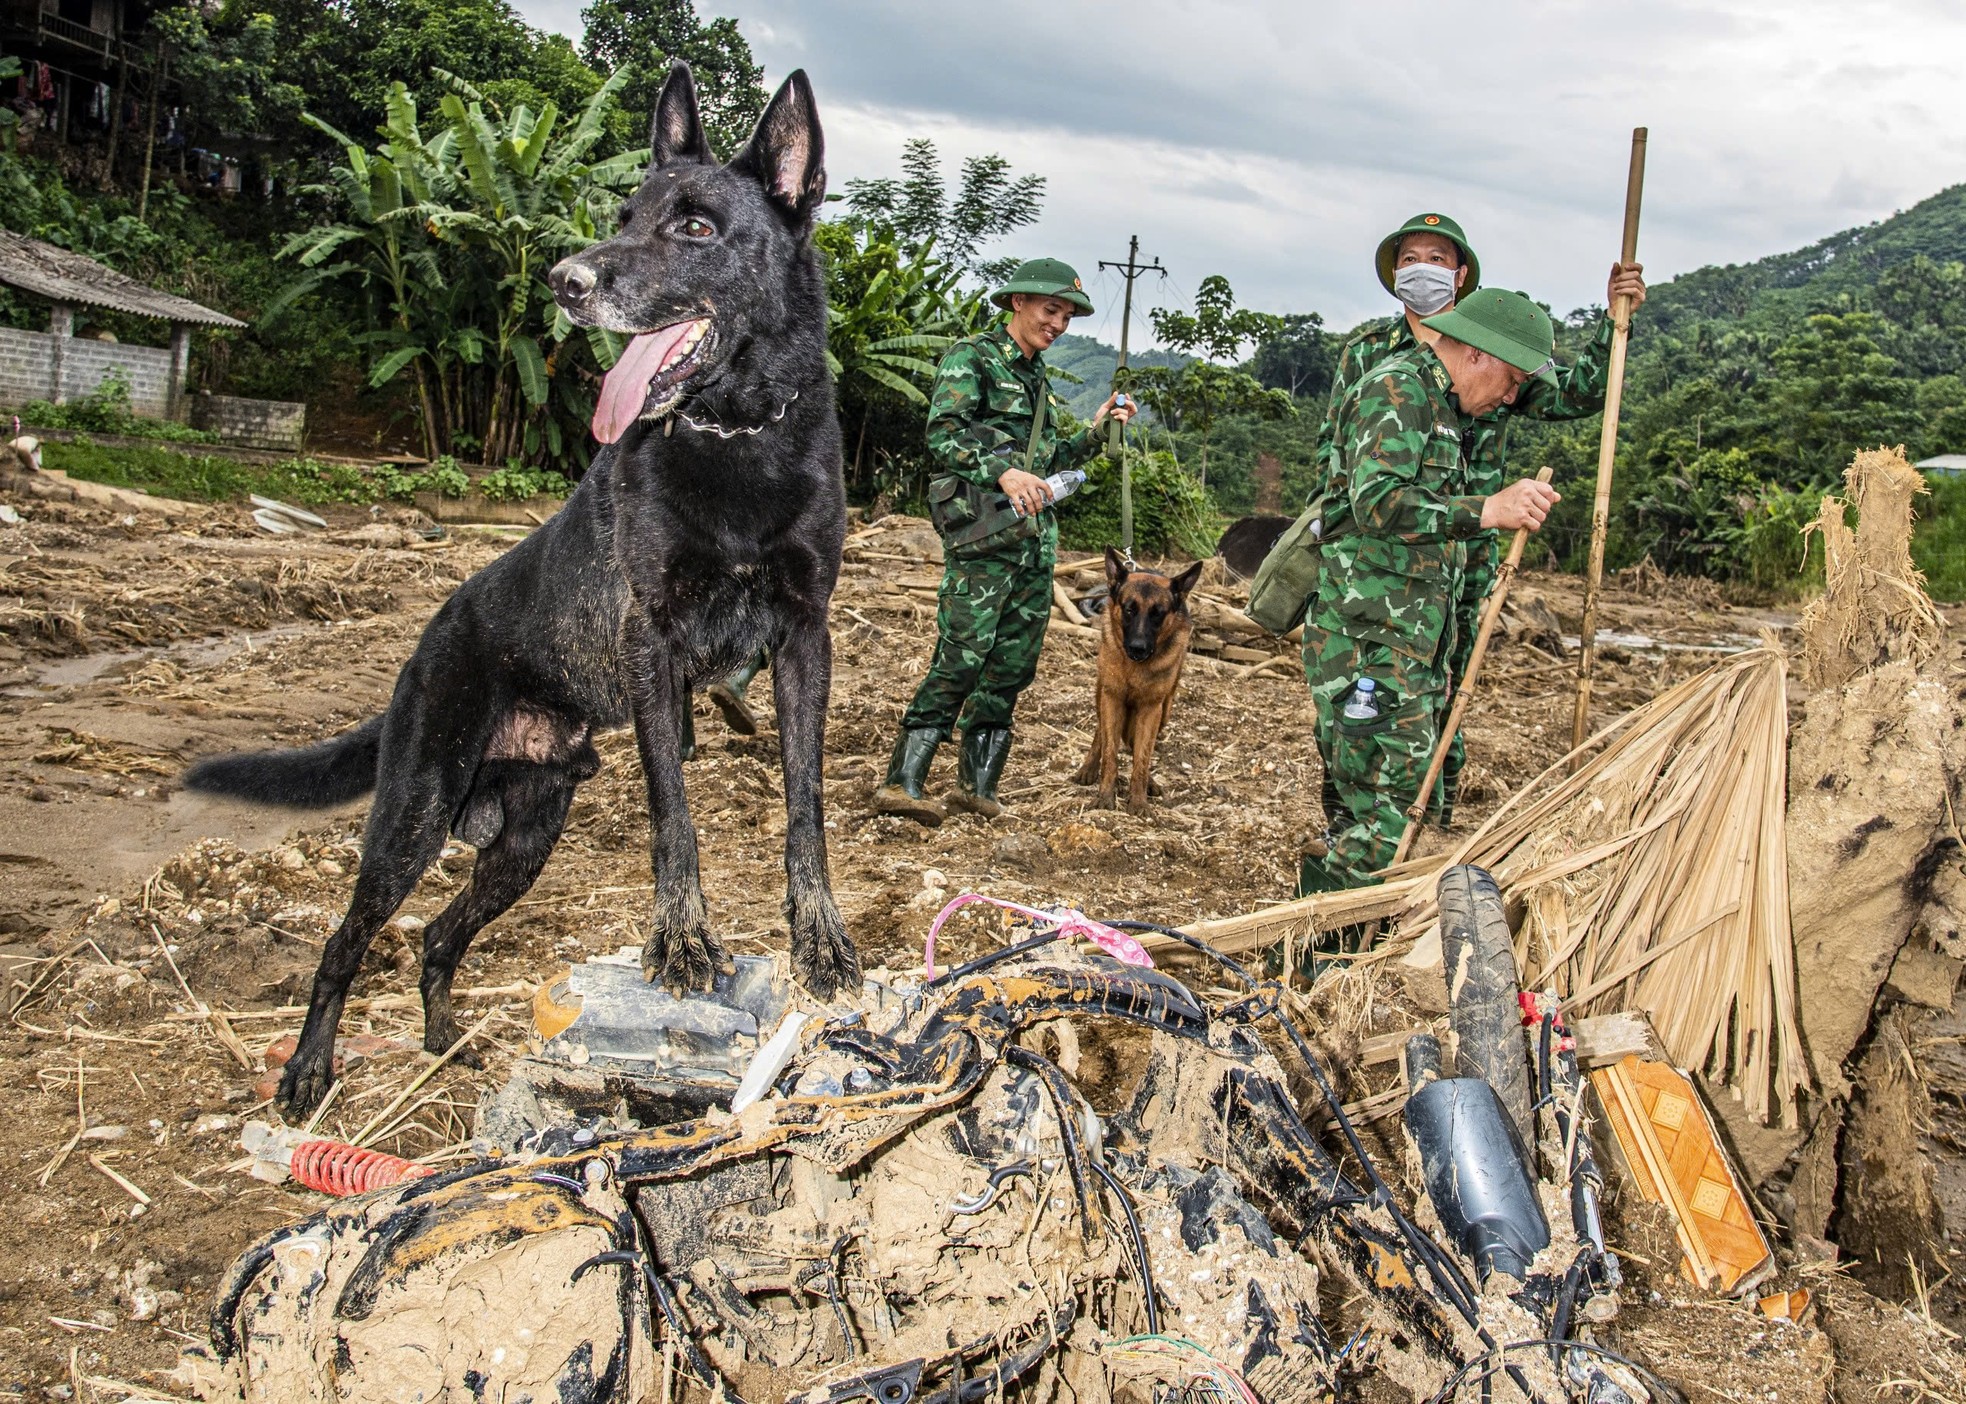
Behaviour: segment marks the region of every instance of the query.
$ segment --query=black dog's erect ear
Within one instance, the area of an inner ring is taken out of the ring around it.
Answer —
[[[1177,604],[1184,606],[1190,592],[1198,582],[1204,562],[1198,561],[1170,581],[1170,588],[1175,597]]]
[[[791,74],[770,101],[746,147],[729,165],[753,173],[773,200],[799,225],[812,221],[825,197],[826,178],[823,162],[823,139],[811,85],[802,69]]]
[[[651,129],[652,165],[661,166],[678,161],[691,161],[708,164],[715,160],[701,123],[697,94],[689,65],[679,60],[673,64],[658,97]]]
[[[1129,571],[1120,553],[1110,545],[1105,548],[1105,571],[1110,592],[1117,592],[1128,577]]]

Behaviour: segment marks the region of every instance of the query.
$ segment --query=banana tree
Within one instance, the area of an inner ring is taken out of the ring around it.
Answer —
[[[828,357],[837,385],[843,418],[854,423],[853,477],[860,480],[871,425],[899,420],[901,432],[920,442],[919,410],[928,404],[924,387],[933,380],[936,358],[958,339],[986,325],[989,314],[981,293],[961,288],[961,267],[936,256],[932,239],[905,248],[890,229],[857,223],[823,224],[817,237],[827,260],[829,303]]]
[[[559,314],[544,276],[559,258],[594,241],[619,199],[639,181],[647,150],[594,159],[609,107],[629,76],[624,69],[602,86],[568,125],[554,104],[501,113],[470,85],[443,74],[454,90],[441,100],[441,126],[426,136],[405,85],[392,85],[380,146],[372,153],[320,121],[313,123],[342,144],[346,160],[320,189],[339,197],[347,218],[300,235],[283,250],[306,270],[272,305],[271,312],[329,280],[353,278],[372,293],[372,386],[413,375],[427,453],[464,452],[491,462],[587,460],[586,427],[600,373],[611,366],[620,349],[615,337],[575,327]]]

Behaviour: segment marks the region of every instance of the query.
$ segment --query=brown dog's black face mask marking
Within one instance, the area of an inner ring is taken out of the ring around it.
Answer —
[[[1116,610],[1124,652],[1134,662],[1147,662],[1161,648],[1170,622],[1185,616],[1188,596],[1200,576],[1201,562],[1195,563],[1175,578],[1129,569],[1118,552],[1108,546],[1106,553],[1106,570],[1109,587],[1109,609]]]

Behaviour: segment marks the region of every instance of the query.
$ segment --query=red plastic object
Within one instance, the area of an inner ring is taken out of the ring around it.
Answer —
[[[309,1188],[340,1196],[355,1195],[433,1174],[432,1167],[339,1141],[322,1139],[304,1142],[293,1149],[290,1171],[294,1179]]]

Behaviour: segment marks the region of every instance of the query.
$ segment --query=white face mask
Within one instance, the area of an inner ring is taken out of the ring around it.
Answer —
[[[1458,270],[1428,263],[1415,263],[1397,269],[1394,280],[1394,293],[1407,307],[1420,316],[1430,316],[1444,309],[1455,299]]]

